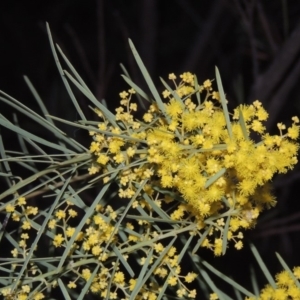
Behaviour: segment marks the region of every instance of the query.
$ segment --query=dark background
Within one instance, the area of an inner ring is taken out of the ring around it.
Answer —
[[[197,74],[199,82],[214,78],[215,65],[219,68],[230,108],[259,99],[271,115],[267,125],[269,131],[276,132],[276,122],[290,123],[291,116],[300,115],[300,0],[212,0],[208,1],[192,0],[161,1],[155,0],[125,1],[77,0],[47,1],[1,1],[0,8],[0,89],[37,111],[37,106],[22,77],[27,75],[40,94],[51,114],[74,122],[79,118],[69,99],[55,65],[47,36],[45,22],[49,23],[53,37],[98,99],[105,98],[109,108],[114,109],[119,102],[118,93],[127,88],[120,75],[122,72],[118,64],[123,63],[136,83],[146,89],[128,46],[128,37],[132,39],[154,81],[159,85],[159,76],[166,78],[168,74],[189,71]],[[277,207],[263,214],[256,229],[246,233],[246,239],[255,243],[270,270],[274,272],[281,269],[275,256],[275,251],[279,252],[290,266],[300,265],[300,231],[299,166],[293,171],[274,179],[274,191],[278,200]],[[252,258],[247,245],[242,251],[231,250],[225,258],[215,258],[210,254],[203,254],[215,265],[227,274],[244,283],[249,283],[249,265]],[[90,139],[84,134],[62,125],[63,130],[88,145]],[[94,115],[87,106],[91,104],[77,92],[78,100],[88,119],[93,119]],[[48,135],[35,125],[20,117],[22,127],[37,134]],[[8,118],[12,118],[12,110],[0,102],[0,112]],[[9,146],[13,149],[14,139],[5,132]]]

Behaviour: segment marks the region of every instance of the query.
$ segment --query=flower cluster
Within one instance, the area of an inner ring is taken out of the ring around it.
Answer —
[[[180,75],[181,80],[177,84],[175,75],[170,73],[169,78],[174,83],[174,89],[168,87],[162,94],[167,103],[153,102],[143,117],[143,121],[134,119],[134,113],[137,109],[137,104],[130,102],[135,91],[131,89],[120,93],[121,107],[117,108],[114,125],[100,112],[96,111],[103,121],[98,124],[98,129],[90,131],[94,141],[91,144],[90,150],[95,156],[95,161],[88,171],[92,174],[100,172],[106,183],[109,168],[120,170],[118,177],[120,198],[130,198],[134,196],[139,186],[146,182],[144,191],[151,196],[157,188],[165,195],[173,194],[165,202],[176,200],[178,204],[171,216],[172,220],[181,220],[192,215],[198,224],[214,224],[208,239],[204,239],[202,246],[212,249],[217,256],[221,254],[223,234],[227,234],[226,240],[234,240],[236,249],[241,249],[243,245],[241,241],[242,233],[238,230],[252,227],[263,208],[274,206],[276,202],[270,191],[268,183],[276,173],[284,173],[298,162],[296,157],[299,146],[295,141],[299,134],[298,117],[292,117],[293,124],[287,129],[282,123],[278,123],[279,135],[271,135],[267,133],[263,122],[267,120],[268,114],[257,99],[252,105],[242,105],[235,109],[231,117],[223,110],[226,100],[221,101],[219,92],[213,90],[211,80],[206,80],[200,87],[191,73],[187,72]],[[224,230],[227,220],[229,224],[228,230]]]
[[[26,257],[31,248],[26,244],[28,244],[29,234],[29,230],[34,229],[32,221],[32,216],[37,215],[38,211],[38,207],[34,207],[27,204],[25,197],[19,197],[15,203],[8,203],[5,208],[6,212],[12,214],[12,220],[16,222],[21,222],[20,227],[21,231],[19,235],[20,239],[18,243],[18,247],[15,247],[11,252],[14,257],[23,256],[21,257]]]
[[[276,275],[275,280],[276,285],[273,287],[269,284],[262,290],[258,298],[246,298],[246,300],[252,300],[257,299],[261,300],[294,299],[299,299],[300,297],[299,278],[300,280],[300,267],[294,267],[292,274],[285,270],[281,272]]]
[[[68,257],[62,267],[67,270],[69,281],[65,284],[70,289],[77,289],[89,283],[89,291],[107,299],[129,299],[134,296],[138,300],[153,300],[166,291],[173,297],[192,299],[197,297],[196,290],[188,287],[197,277],[197,273],[182,271],[181,260],[193,244],[193,251],[188,251],[191,256],[201,247],[209,249],[217,256],[224,254],[228,241],[238,250],[243,247],[243,230],[254,226],[261,211],[277,204],[268,184],[276,173],[285,173],[297,163],[299,119],[293,116],[291,126],[287,128],[282,122],[278,124],[279,135],[269,135],[264,125],[269,115],[258,100],[249,105],[240,105],[230,115],[227,111],[225,96],[213,89],[212,80],[206,80],[199,86],[196,77],[188,72],[184,72],[178,81],[174,74],[168,75],[174,89],[164,82],[166,89],[162,93],[163,102],[160,97],[151,103],[141,119],[136,118],[138,105],[132,102],[135,91],[131,89],[120,93],[121,102],[114,115],[95,110],[101,120],[96,127],[89,126],[92,141],[89,149],[92,154],[92,161],[88,168],[89,174],[98,176],[94,181],[101,179],[104,185],[116,174],[114,181],[118,186],[118,197],[126,199],[127,209],[114,203],[103,206],[99,203],[80,231],[75,226],[80,209],[66,198],[55,206],[51,219],[47,223],[46,235],[51,241],[51,254],[65,252]],[[30,232],[40,228],[34,219],[39,208],[27,205],[25,197],[21,197],[14,202],[9,202],[5,207],[6,212],[11,214],[14,221],[21,222],[19,240],[11,252],[12,257],[25,259],[32,250],[29,245]],[[39,291],[34,284],[19,286],[12,292],[8,286],[0,292],[6,299],[26,299],[30,296],[35,300],[44,299],[44,290],[55,288],[58,284],[56,278],[46,276]],[[290,274],[285,271],[276,276],[277,289],[268,285],[261,293],[261,299],[282,299],[286,296],[299,298],[299,292]],[[37,264],[32,263],[24,273],[35,281],[42,272]],[[294,277],[299,278],[299,268],[294,268]],[[16,273],[23,266],[16,264],[13,268]],[[183,249],[178,248],[178,243],[185,243]],[[210,299],[218,299],[214,292]]]
[[[153,243],[160,238],[159,233],[152,228],[150,224],[143,226],[137,231],[132,223],[127,223],[125,228],[122,228],[123,234],[121,240],[118,235],[119,231],[116,225],[120,216],[118,212],[114,210],[108,205],[105,207],[98,205],[93,215],[88,219],[85,229],[79,232],[70,252],[80,249],[82,257],[92,259],[95,264],[99,266],[99,270],[93,279],[89,290],[93,293],[97,294],[104,298],[109,294],[109,299],[120,299],[121,295],[124,299],[129,299],[130,294],[134,289],[137,279],[131,278],[123,270],[122,264],[116,260],[116,255],[115,250],[122,254],[122,259],[126,262],[131,259],[131,254],[135,257],[138,253],[130,251],[130,248],[138,243],[147,242],[144,247],[139,247],[141,254],[140,265],[143,266],[151,250],[154,249],[154,252],[149,263],[149,267],[164,253],[165,247],[160,243]],[[188,288],[186,284],[190,283],[198,276],[192,272],[185,275],[181,275],[181,271],[180,262],[176,247],[170,247],[162,257],[160,262],[154,270],[150,280],[145,283],[137,294],[136,299],[154,300],[159,293],[161,287],[157,282],[165,280],[168,286],[176,288],[178,295],[184,295],[190,298],[196,298],[196,291]],[[71,208],[71,202],[67,201],[67,206],[63,209],[56,210],[55,214],[55,218],[49,221],[48,226],[50,229],[57,232],[53,239],[53,244],[56,248],[65,247],[70,237],[74,235],[75,228],[69,226],[70,216],[75,214]],[[82,258],[79,263],[82,267],[79,266],[72,268],[73,278],[67,285],[69,289],[75,289],[82,280],[88,281],[92,275],[92,267],[87,264],[83,264]],[[73,266],[76,266],[77,260],[73,258]]]

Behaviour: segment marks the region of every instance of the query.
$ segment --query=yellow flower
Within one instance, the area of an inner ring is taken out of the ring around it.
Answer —
[[[210,89],[208,88],[211,88],[212,84],[211,80],[206,80],[206,82],[205,80],[203,84],[204,88]]]
[[[163,251],[164,249],[163,245],[160,243],[158,243],[154,245],[154,247],[155,251],[159,253]]]
[[[235,245],[235,248],[238,250],[242,249],[243,245],[242,241],[238,241]]]
[[[68,213],[70,216],[71,217],[76,217],[77,216],[77,212],[74,210],[73,209],[69,209],[68,212]]]
[[[29,293],[30,291],[30,286],[29,285],[26,285],[22,286],[22,291],[25,293]]]
[[[193,298],[197,297],[196,296],[196,291],[194,288],[192,291],[191,290],[188,296],[188,297]]]
[[[20,221],[20,216],[16,213],[14,212],[12,215],[13,222],[14,221]]]
[[[197,274],[193,272],[189,272],[185,277],[185,282],[190,283],[193,281],[194,281],[197,276]]]
[[[82,272],[82,277],[87,281],[88,281],[91,275],[91,273],[89,269],[83,269]]]
[[[31,214],[36,215],[38,213],[38,209],[37,207],[27,206],[26,209],[25,214],[29,215]]]
[[[180,79],[181,77],[183,81],[190,84],[193,84],[194,79],[194,75],[189,72],[184,72],[184,73],[180,75]]]
[[[17,300],[27,300],[28,298],[28,294],[24,293],[20,293],[19,295],[18,293],[18,296]]]
[[[26,204],[26,200],[25,197],[21,197],[19,198],[18,199],[18,205],[21,206]]]
[[[31,225],[29,221],[24,221],[21,227],[23,228],[21,229],[28,230],[31,228]]]
[[[35,293],[33,297],[33,300],[40,300],[45,298],[44,294],[40,292],[36,293]]]
[[[18,251],[15,247],[11,252],[13,256],[13,257],[17,257],[18,255]]]
[[[137,104],[135,103],[131,103],[130,105],[130,109],[134,111],[137,111]]]
[[[168,280],[168,284],[171,286],[175,286],[177,283],[177,277],[175,276],[171,276]]]
[[[294,281],[293,280],[287,271],[283,270],[285,271],[279,272],[281,273],[276,274],[276,283],[281,287],[287,287],[293,285]]]
[[[59,219],[65,219],[66,215],[65,211],[61,210],[58,210],[55,214],[55,216]]]
[[[101,154],[98,156],[97,163],[104,165],[106,165],[109,160],[109,157],[107,155]]]
[[[218,300],[219,299],[216,293],[212,293],[211,295],[210,293],[210,300]]]
[[[119,92],[119,96],[123,99],[126,99],[129,94],[125,91],[124,91],[120,93]]]
[[[129,147],[126,151],[126,152],[129,157],[133,157],[135,153],[135,149],[134,149],[131,147]]]
[[[288,128],[288,136],[292,139],[297,139],[299,136],[299,126],[298,126],[294,124],[292,126]]]
[[[143,117],[144,121],[148,123],[150,123],[153,119],[153,115],[149,113],[145,113]]]
[[[22,239],[29,239],[29,235],[26,233],[22,233],[21,236]]]
[[[49,221],[48,226],[50,229],[54,229],[56,225],[56,221],[57,220],[53,219]]]
[[[118,284],[124,284],[125,277],[123,272],[119,271],[117,273],[116,271],[113,281]]]
[[[92,165],[89,169],[88,167],[89,174],[92,175],[97,173],[98,171],[99,173],[99,167],[97,166]]]
[[[9,204],[7,205],[6,205],[5,209],[7,213],[11,213],[14,212],[15,208],[14,205],[10,204]]]
[[[68,227],[66,231],[66,235],[69,237],[72,237],[76,229],[72,227]]]
[[[96,142],[92,142],[90,147],[90,151],[91,153],[100,151],[100,143]]]
[[[162,92],[163,98],[167,98],[171,93],[167,90],[165,90]]]
[[[277,126],[279,130],[283,130],[287,128],[286,127],[283,123],[277,123]]]
[[[75,288],[76,288],[77,285],[76,284],[74,281],[69,281],[68,285],[67,285],[70,289]]]
[[[182,113],[183,109],[183,104],[180,102],[174,99],[170,99],[172,100],[166,105],[166,110],[167,114],[171,116],[172,117],[177,117],[177,115]]]
[[[176,75],[174,73],[170,73],[168,77],[170,80],[176,80]]]
[[[58,234],[54,236],[53,243],[55,247],[60,247],[63,241],[65,240],[63,236],[61,235],[63,234]]]
[[[296,267],[294,267],[293,272],[293,274],[297,277],[295,278],[300,279],[300,267],[298,266]]]

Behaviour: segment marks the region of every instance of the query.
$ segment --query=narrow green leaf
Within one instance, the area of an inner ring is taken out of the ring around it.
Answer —
[[[91,93],[91,91],[90,90],[81,77],[71,63],[65,55],[61,49],[58,44],[56,44],[56,48],[57,48],[64,61],[65,61],[69,68],[72,72],[76,78],[79,83],[88,91]]]
[[[119,260],[123,265],[131,277],[134,277],[135,275],[134,271],[132,269],[119,250],[117,246],[114,245],[112,248]]]
[[[223,88],[221,79],[219,71],[217,67],[215,69],[216,75],[216,79],[221,102],[225,118],[229,137],[232,141],[233,136],[231,124],[227,106],[225,94]]]
[[[59,277],[58,282],[58,284],[63,294],[65,300],[71,300],[70,296],[63,283],[61,279]]]
[[[200,273],[206,282],[213,292],[217,294],[218,298],[218,299],[222,300],[226,300],[225,299],[222,295],[220,291],[215,285],[213,281],[212,281],[207,273],[207,272],[200,268],[197,269],[201,272]]]
[[[239,123],[241,127],[245,140],[249,140],[249,136],[247,132],[246,124],[244,120],[243,114],[241,109],[239,107]]]
[[[250,273],[251,281],[254,293],[257,298],[258,298],[260,293],[259,292],[259,286],[257,281],[257,277],[256,276],[255,271],[252,265],[250,267]]]
[[[23,187],[28,185],[38,179],[47,174],[54,172],[58,167],[57,165],[49,167],[48,168],[30,176],[14,185],[1,194],[0,195],[0,200],[6,197],[7,196],[15,194],[19,189]],[[69,160],[63,162],[59,164],[59,167],[71,166],[70,165],[78,163],[87,161],[90,159],[91,155],[90,153],[84,153],[76,156]],[[36,189],[38,187],[34,187],[31,191]],[[40,184],[44,186],[45,183]],[[69,172],[68,170],[65,172]]]
[[[150,248],[150,250],[145,261],[137,279],[135,286],[130,296],[130,299],[128,300],[135,300],[138,294],[145,282],[144,278],[151,260],[153,256],[153,248]]]
[[[74,77],[65,70],[64,69],[64,73],[71,81],[87,98],[99,109],[103,112],[104,116],[108,119],[110,123],[116,127],[118,127],[117,123],[115,121],[115,116],[100,102],[96,99],[94,95],[87,90],[74,79]],[[87,119],[82,119],[85,120]]]
[[[50,114],[49,113],[43,101],[39,95],[35,88],[27,76],[24,76],[24,79],[30,90],[37,102],[43,114],[48,122],[53,125],[53,130],[51,127],[51,130],[55,136],[59,139],[61,139],[73,147],[78,151],[82,150],[81,149],[78,145],[78,143],[74,141],[74,140],[67,137],[66,138],[66,134],[59,130],[55,125],[51,118],[50,118],[46,116]],[[43,120],[45,119],[41,119],[41,123],[39,123],[43,126],[46,126],[43,124],[48,124]]]
[[[256,248],[253,244],[250,244],[250,248],[258,263],[261,269],[268,281],[270,285],[271,285],[274,290],[275,288],[276,290],[277,286],[272,276],[266,266],[258,252]]]
[[[178,257],[178,264],[179,264],[187,251],[194,237],[193,235],[190,235],[189,239],[184,243],[184,247],[182,249]]]
[[[254,297],[254,295],[236,282],[222,273],[216,269],[211,265],[207,262],[205,261],[201,261],[202,264],[206,267],[213,273],[235,288],[248,297]]]
[[[170,119],[169,118],[166,114],[165,111],[164,104],[147,70],[138,53],[131,39],[129,39],[129,44],[135,59],[146,82],[158,106],[161,111],[165,116],[169,123],[170,123]]]
[[[86,118],[81,109],[76,99],[68,82],[64,75],[64,72],[61,65],[58,57],[56,51],[53,41],[49,25],[50,24],[46,23],[46,26],[50,44],[53,56],[60,75],[62,79],[68,93],[77,111],[81,118],[81,119],[86,120]]]
[[[192,251],[192,255],[194,255],[198,250],[202,244],[204,240],[210,231],[211,231],[212,225],[211,225],[208,227],[207,228],[201,236],[201,238],[200,238],[195,246]]]
[[[53,149],[55,149],[63,152],[64,153],[75,153],[75,152],[71,150],[61,146],[48,141],[33,134],[29,132],[14,125],[10,122],[6,121],[2,118],[0,116],[0,125],[1,125],[13,131],[14,132],[32,140],[45,146],[47,146]]]
[[[205,188],[207,188],[220,178],[226,171],[226,168],[223,168],[219,170],[216,174],[212,176],[207,180],[205,184]]]
[[[119,260],[117,258],[117,261],[115,263],[113,267],[113,272],[112,270],[111,275],[109,279],[108,285],[106,289],[107,291],[106,295],[105,300],[109,300],[110,298],[110,294],[112,282],[114,278],[115,274],[119,264]]]
[[[199,92],[200,88],[200,87],[198,83],[197,77],[198,76],[194,75],[194,85],[196,93],[197,103],[198,101],[198,106],[202,105],[201,104],[201,99],[200,90]]]
[[[190,223],[187,221],[181,221],[168,219],[164,219],[152,217],[146,215],[146,216],[131,215],[127,215],[126,218],[130,219],[143,220],[147,221],[151,223],[159,223],[176,224],[183,224]]]
[[[230,220],[230,216],[228,216],[225,224],[223,234],[222,249],[222,255],[225,255],[227,247],[227,239],[229,227]]]

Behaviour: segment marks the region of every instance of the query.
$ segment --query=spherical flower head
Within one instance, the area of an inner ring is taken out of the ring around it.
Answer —
[[[18,205],[21,206],[26,204],[26,200],[25,197],[19,197],[18,200]]]
[[[174,73],[170,73],[168,76],[169,79],[172,80],[176,80],[176,75]]]
[[[198,275],[197,274],[193,272],[189,272],[185,277],[184,276],[185,282],[190,283],[194,281]]]
[[[117,283],[118,284],[124,284],[125,278],[124,273],[120,271],[116,272],[114,277],[113,282]]]
[[[28,230],[31,228],[31,223],[28,221],[24,221],[21,227],[23,228],[21,229]]]
[[[48,226],[50,229],[54,229],[56,225],[56,220],[54,219],[50,220],[49,221]]]
[[[55,214],[55,216],[59,219],[65,219],[66,217],[66,212],[63,210],[58,210]]]
[[[299,135],[299,126],[298,126],[295,124],[292,125],[292,126],[288,128],[288,135],[287,133],[288,137],[289,137],[294,140],[298,139]]]
[[[126,99],[129,94],[125,91],[124,91],[120,93],[119,94],[120,98],[122,99]]]
[[[68,227],[66,231],[66,235],[69,237],[72,237],[76,229],[77,228],[69,227]]]
[[[193,84],[194,80],[194,75],[192,73],[188,72],[184,72],[184,73],[180,75],[180,77],[182,80],[183,81],[186,83]]]
[[[14,205],[13,205],[9,203],[9,204],[6,205],[5,209],[7,213],[10,213],[14,212],[15,208]]]
[[[243,244],[242,241],[238,241],[235,245],[235,247],[238,251],[239,250],[243,248]]]
[[[71,288],[76,288],[77,286],[75,282],[73,281],[69,281],[68,286],[67,284],[68,288],[73,289]]]
[[[88,281],[91,275],[91,271],[90,270],[86,268],[87,269],[83,269],[82,272],[82,277],[87,281]]]
[[[209,89],[211,88],[212,84],[211,80],[206,80],[206,82],[205,80],[203,84],[204,88]]]
[[[167,114],[174,118],[178,116],[177,115],[181,114],[183,110],[183,104],[177,100],[173,99],[171,99],[169,103],[166,106],[166,110]]]
[[[177,277],[175,276],[171,276],[168,280],[168,284],[171,286],[175,286],[177,283]]]
[[[171,94],[171,92],[167,90],[164,90],[162,93],[163,98],[168,98]]]
[[[297,279],[300,279],[300,266],[295,267],[293,269],[293,273]]]
[[[53,245],[56,247],[60,247],[65,239],[64,238],[62,235],[63,234],[57,234],[56,236],[55,234],[53,241]]]

